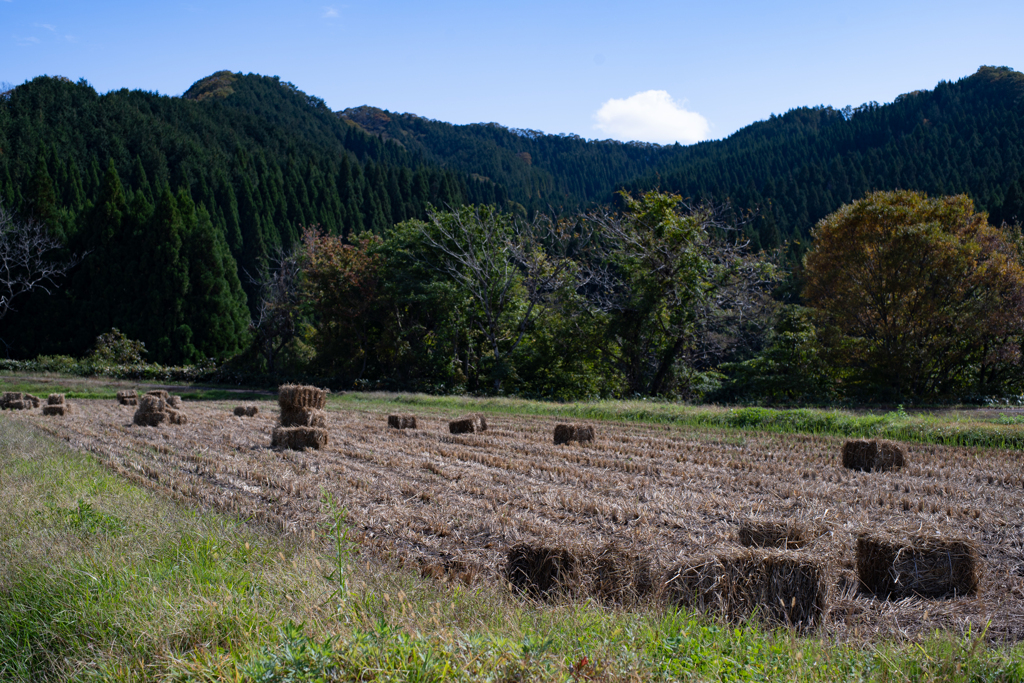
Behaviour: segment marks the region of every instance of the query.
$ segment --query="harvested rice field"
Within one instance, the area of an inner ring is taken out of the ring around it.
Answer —
[[[733,558],[752,537],[781,541],[781,549],[768,552],[777,565],[794,553],[821,568],[826,581],[818,627],[836,639],[910,638],[940,630],[981,632],[998,641],[1024,641],[1024,476],[1021,452],[905,444],[906,464],[895,471],[856,471],[842,467],[843,439],[595,421],[594,440],[554,445],[552,418],[487,415],[487,431],[453,435],[447,426],[454,414],[416,414],[416,428],[389,429],[387,413],[327,410],[328,444],[317,450],[273,450],[269,444],[281,413],[274,401],[256,402],[257,414],[235,416],[232,403],[184,402],[185,425],[133,426],[134,407],[111,400],[79,400],[70,415],[55,417],[28,410],[7,413],[98,457],[107,466],[134,481],[187,503],[237,514],[285,532],[311,536],[323,532],[325,495],[344,505],[362,552],[415,568],[444,582],[506,582],[509,553],[515,549],[517,562],[539,547],[600,558],[613,546],[619,556],[643,559],[643,575],[656,595],[671,595],[671,577],[691,576],[710,553]],[[957,543],[935,547],[974,547],[977,551],[976,589],[954,597],[884,599],[863,591],[857,578],[857,538],[865,533],[954,539]],[[747,524],[752,519],[773,522],[752,531]]]

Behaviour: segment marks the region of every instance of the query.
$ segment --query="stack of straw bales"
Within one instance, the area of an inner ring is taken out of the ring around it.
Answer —
[[[806,526],[792,521],[776,521],[761,519],[748,519],[740,523],[737,535],[738,542],[745,547],[762,548],[776,548],[793,550],[803,548],[811,539],[812,534]]]
[[[49,395],[47,401],[47,405],[43,406],[43,414],[53,416],[63,416],[71,414],[72,410],[70,403],[66,402],[64,394],[55,393]]]
[[[449,430],[451,434],[456,434],[480,432],[486,431],[488,427],[485,416],[479,413],[475,413],[449,422]]]
[[[806,628],[818,623],[827,609],[829,597],[829,585],[824,564],[809,554],[765,549],[726,550],[714,555],[695,558],[670,572],[666,585],[671,600],[678,604],[702,611],[714,611],[733,621],[745,620],[757,610],[761,617],[772,622]]]
[[[575,424],[556,424],[554,431],[554,444],[557,445],[575,441],[580,443],[593,441],[594,437],[594,430],[592,426]]]
[[[133,419],[134,424],[141,426],[158,426],[164,423],[179,425],[187,423],[187,417],[185,413],[171,406],[164,396],[166,392],[159,390],[155,392],[149,392],[138,399],[138,407]]]
[[[132,389],[122,390],[117,392],[117,397],[119,405],[127,405],[134,406],[138,404],[138,398],[136,390]]]
[[[21,392],[5,392],[0,400],[0,408],[11,410],[24,410],[38,408],[40,404],[40,399],[30,394]]]
[[[254,405],[250,405],[248,406],[239,406],[235,407],[233,413],[237,416],[243,416],[252,417],[257,415],[259,411],[258,407]]]
[[[879,598],[899,600],[909,597],[937,598],[976,595],[981,576],[981,564],[977,547],[969,540],[960,538],[948,539],[937,536],[893,533],[883,534],[864,532],[858,536],[856,547],[856,563],[858,576],[863,588]]]
[[[844,468],[868,472],[877,471],[887,471],[902,468],[905,461],[905,451],[899,444],[887,441],[852,440],[845,443],[842,450],[842,460]]]
[[[319,449],[328,443],[328,433],[326,429],[326,417],[323,410],[326,404],[326,392],[318,387],[295,385],[284,385],[279,388],[278,400],[280,408],[280,426],[274,429],[272,436],[272,447],[277,448],[286,448],[294,450],[309,448]]]

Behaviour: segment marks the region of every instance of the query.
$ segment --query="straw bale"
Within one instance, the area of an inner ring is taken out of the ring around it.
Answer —
[[[899,535],[895,533],[881,534],[863,532],[858,536],[856,546],[856,564],[858,577],[863,589],[882,599],[898,600],[909,597],[939,598],[976,595],[978,591],[982,570],[979,552],[975,544],[964,538],[945,538],[935,535]]]
[[[40,402],[38,398],[30,394],[19,392],[5,392],[0,400],[0,408],[15,410],[19,410],[30,409],[39,407]]]
[[[259,410],[257,406],[253,405],[247,406],[238,406],[234,408],[234,415],[239,416],[243,416],[252,417],[258,414]]]
[[[164,390],[157,389],[146,392],[146,396],[154,396],[158,397],[162,399],[166,402],[170,396],[168,391]]]
[[[25,395],[21,392],[5,392],[0,400],[5,407],[9,403],[16,401],[22,401]]]
[[[166,411],[166,404],[164,398],[151,394],[147,394],[139,398],[138,408],[137,413],[147,414],[160,413]]]
[[[246,416],[247,412],[246,411],[246,407],[242,406],[236,406],[233,411],[234,416]]]
[[[594,595],[607,602],[626,605],[634,603],[651,593],[654,587],[654,575],[650,558],[626,551],[610,543],[600,550],[594,559],[591,570]]]
[[[902,446],[894,442],[884,441],[852,440],[845,443],[842,450],[842,460],[844,468],[868,472],[875,471],[887,471],[903,467],[905,460],[905,452]]]
[[[57,393],[53,393],[48,395],[47,401],[47,405],[61,405],[65,404],[65,394]]]
[[[505,575],[510,584],[519,591],[532,597],[545,598],[560,594],[572,594],[579,589],[583,581],[583,567],[585,560],[577,553],[567,548],[559,548],[531,545],[524,542],[511,547],[506,556]]]
[[[737,539],[740,544],[746,547],[789,549],[793,550],[802,548],[810,541],[811,535],[810,530],[804,525],[791,521],[775,521],[760,519],[749,519],[741,522],[737,534]]]
[[[169,424],[180,425],[187,424],[188,421],[187,416],[184,412],[169,407],[165,410],[168,417],[167,421]]]
[[[416,417],[411,415],[388,415],[388,424],[389,428],[398,429],[417,429],[417,424]]]
[[[281,408],[280,419],[280,426],[285,427],[305,427],[326,428],[326,414],[321,410],[313,408],[297,407],[291,406]]]
[[[829,595],[829,585],[824,564],[819,560],[805,553],[758,549],[732,550],[709,556],[698,557],[670,571],[666,584],[670,599],[675,603],[702,611],[719,613],[727,619],[735,621],[746,619],[756,612],[768,621],[800,627],[809,627],[820,621],[827,608]]]
[[[156,427],[168,420],[168,413],[163,411],[155,412],[143,412],[140,404],[140,410],[137,410],[133,418],[133,424],[141,426],[149,426]]]
[[[328,444],[328,434],[327,429],[302,426],[278,427],[272,431],[272,447],[281,449],[302,450],[308,448],[318,449]]]
[[[73,412],[70,404],[65,403],[63,404],[50,404],[43,406],[43,415],[52,416],[62,416],[69,415]]]
[[[475,429],[474,422],[472,418],[463,418],[451,421],[448,423],[450,434],[474,433]]]
[[[41,400],[37,397],[33,395],[29,394],[24,394],[24,400],[31,403],[33,408],[37,408],[40,406]]]
[[[178,409],[182,406],[182,400],[179,396],[167,395],[166,402],[171,408]]]
[[[315,386],[291,385],[283,385],[279,388],[278,401],[282,411],[287,408],[304,408],[322,410],[326,404],[326,391]]]
[[[136,390],[132,389],[127,390],[121,390],[117,392],[117,398],[120,405],[137,405],[138,398]]]
[[[580,425],[556,424],[554,431],[554,444],[557,445],[572,442],[589,442],[594,440],[594,430],[592,426],[586,425]]]
[[[31,400],[14,400],[7,402],[5,408],[13,410],[27,410],[31,409],[35,407]]]

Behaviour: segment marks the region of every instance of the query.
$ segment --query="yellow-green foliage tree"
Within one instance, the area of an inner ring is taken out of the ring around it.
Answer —
[[[840,371],[848,389],[875,400],[931,399],[995,392],[1019,372],[1021,339],[1024,332],[1024,274],[1017,245],[1011,235],[989,226],[985,213],[977,213],[966,195],[932,198],[914,191],[877,192],[844,207],[819,222],[814,231],[814,246],[805,258],[806,300],[821,313],[827,329],[825,339],[832,365]]]

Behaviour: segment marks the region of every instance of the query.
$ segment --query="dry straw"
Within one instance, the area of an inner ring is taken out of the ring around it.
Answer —
[[[485,432],[488,428],[485,416],[479,413],[475,413],[449,422],[449,432],[452,434],[458,434],[480,432]]]
[[[48,396],[47,403],[43,408],[43,414],[49,416],[62,416],[71,414],[72,410],[70,404],[66,402],[65,394],[53,393]]]
[[[829,600],[829,586],[826,569],[822,562],[809,554],[774,550],[749,549],[723,552],[714,555],[695,558],[671,570],[665,585],[670,599],[677,604],[702,611],[717,613],[732,621],[743,620],[756,613],[768,621],[804,628],[812,626],[820,621],[827,609]]]
[[[298,426],[292,427],[276,427],[272,433],[272,447],[276,448],[296,450],[303,450],[307,448],[319,449],[328,443],[328,434],[327,429],[321,428]]]
[[[978,549],[975,544],[966,539],[924,535],[877,534],[865,531],[858,536],[856,544],[856,563],[858,576],[863,588],[879,598],[897,600],[909,597],[937,598],[975,595],[978,591],[982,570]]]
[[[852,440],[845,443],[842,450],[842,463],[845,468],[867,472],[876,471],[887,471],[902,468],[905,462],[905,452],[902,446],[896,443],[887,441],[880,441]]]
[[[122,405],[130,405],[135,406],[138,402],[138,396],[136,390],[132,389],[127,390],[121,390],[117,392],[118,403]]]
[[[388,424],[389,428],[398,429],[417,429],[417,424],[416,417],[412,415],[388,415]]]
[[[65,404],[65,394],[59,393],[53,393],[48,396],[47,401],[47,405],[61,405]]]
[[[38,408],[40,404],[40,400],[33,395],[21,392],[5,392],[0,400],[0,408],[12,410],[24,410]]]
[[[155,427],[165,423],[179,425],[187,424],[187,418],[186,414],[169,406],[159,390],[155,392],[149,392],[138,399],[138,408],[133,417],[134,425]]]
[[[586,425],[581,425],[557,424],[554,429],[554,444],[557,445],[572,442],[591,442],[594,438],[594,430],[592,426]]]
[[[776,548],[793,550],[803,548],[811,539],[812,535],[805,525],[792,521],[775,521],[760,519],[749,519],[741,522],[737,533],[737,541],[745,547],[764,548]]]
[[[571,549],[531,545],[524,542],[511,547],[506,556],[505,575],[509,583],[520,592],[535,598],[551,598],[557,596],[571,596],[578,593],[583,583],[585,559]]]
[[[259,411],[258,407],[254,405],[250,405],[248,406],[239,406],[235,407],[233,412],[235,416],[246,417],[252,417],[257,415]]]
[[[146,392],[146,396],[153,396],[158,397],[162,399],[166,402],[170,396],[168,391],[164,390],[157,389]]]

